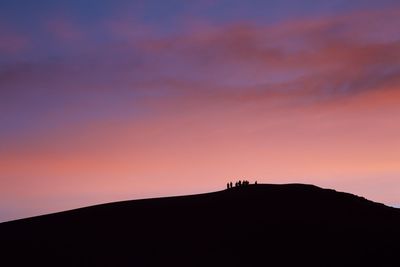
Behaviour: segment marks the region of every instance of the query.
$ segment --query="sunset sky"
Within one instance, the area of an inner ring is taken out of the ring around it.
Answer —
[[[226,182],[244,178],[261,183],[311,183],[320,186],[353,193],[391,206],[400,206],[400,2],[396,0],[278,0],[264,1],[208,0],[196,1],[174,0],[121,1],[81,0],[56,1],[52,0],[6,0],[0,2],[0,221],[4,221],[112,201],[198,193],[224,189]]]

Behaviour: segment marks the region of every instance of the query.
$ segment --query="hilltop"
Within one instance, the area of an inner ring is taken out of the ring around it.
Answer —
[[[8,262],[5,266],[273,266],[398,266],[400,261],[397,256],[400,237],[400,210],[350,194],[303,184],[290,184],[282,185],[260,184],[233,188],[216,192],[195,195],[116,202],[14,221],[0,224],[0,237],[3,262]]]

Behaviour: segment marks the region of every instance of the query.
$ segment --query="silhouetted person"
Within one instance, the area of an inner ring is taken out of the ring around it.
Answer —
[[[242,184],[241,180],[238,181],[238,186],[241,186]]]
[[[233,186],[232,182],[229,182],[231,183],[229,184],[231,189]]]
[[[255,181],[255,185],[257,185],[257,181]]]
[[[231,188],[229,187],[229,183],[227,183],[227,189]]]

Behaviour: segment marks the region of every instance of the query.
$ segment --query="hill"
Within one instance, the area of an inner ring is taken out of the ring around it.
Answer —
[[[398,255],[400,247],[400,211],[350,194],[303,184],[271,185],[260,184],[234,188],[217,192],[196,195],[116,202],[4,223],[0,224],[0,247],[2,266],[400,266]]]

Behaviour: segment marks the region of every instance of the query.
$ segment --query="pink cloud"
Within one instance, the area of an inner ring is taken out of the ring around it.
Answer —
[[[46,24],[46,28],[49,33],[56,39],[61,42],[70,42],[81,41],[85,38],[85,34],[81,27],[80,27],[72,21],[68,19],[62,18],[54,18],[52,19],[47,21]]]
[[[89,78],[108,77],[116,81],[113,85],[113,90],[131,90],[142,95],[168,95],[197,102],[206,101],[240,102],[263,101],[276,102],[278,98],[285,102],[312,103],[323,100],[335,100],[339,97],[348,96],[370,90],[382,90],[399,85],[399,75],[400,47],[399,42],[391,39],[378,40],[364,37],[375,33],[370,30],[375,29],[370,22],[368,27],[361,27],[362,22],[370,20],[378,21],[381,27],[394,28],[400,25],[400,19],[395,16],[399,11],[384,11],[355,13],[351,15],[313,19],[294,20],[274,25],[262,26],[244,22],[236,24],[213,27],[196,25],[193,29],[180,36],[152,38],[148,35],[152,30],[143,26],[139,21],[128,19],[116,19],[108,22],[109,30],[115,35],[128,41],[126,45],[117,44],[93,49],[84,54],[89,58],[77,58],[71,63],[50,64],[42,66],[32,66],[31,76],[13,80],[35,82],[45,79],[50,83],[54,80],[67,80],[62,84],[68,84],[70,73],[75,75],[74,83],[90,84]],[[61,29],[60,39],[72,39],[82,37],[82,32],[66,20],[55,20],[53,29]],[[82,72],[77,73],[76,69],[82,61],[87,63],[96,60],[96,65],[88,67],[82,63]],[[84,86],[89,91],[96,87],[105,89],[106,85]],[[15,75],[26,76],[26,72],[15,70]]]
[[[23,52],[27,50],[30,44],[30,41],[28,37],[18,33],[14,32],[13,30],[5,29],[2,27],[0,27],[0,53],[5,54],[17,54]]]
[[[212,28],[207,26],[203,28],[196,26],[184,36],[145,41],[141,43],[141,50],[160,58],[159,62],[163,62],[162,57],[166,58],[166,67],[169,58],[181,64],[183,69],[189,69],[194,73],[198,73],[196,79],[208,81],[210,86],[233,79],[246,81],[251,84],[265,84],[266,89],[290,90],[294,88],[320,94],[327,94],[355,93],[365,90],[371,90],[389,82],[398,83],[400,54],[400,47],[399,40],[393,39],[393,30],[400,27],[399,11],[386,10],[384,11],[357,13],[345,16],[321,18],[312,20],[297,20],[271,26],[258,26],[247,23],[243,23]],[[375,32],[376,26],[369,21],[377,21],[384,30],[377,40]],[[282,80],[276,81],[279,76],[287,77]]]

